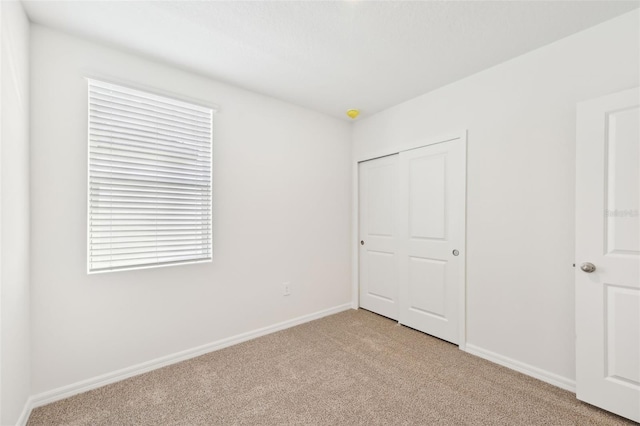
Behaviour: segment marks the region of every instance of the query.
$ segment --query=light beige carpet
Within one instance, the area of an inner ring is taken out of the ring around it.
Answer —
[[[621,418],[578,401],[571,393],[465,353],[454,346],[366,311],[344,312],[148,373],[33,410],[28,425],[292,425],[524,425],[613,425],[632,424]]]

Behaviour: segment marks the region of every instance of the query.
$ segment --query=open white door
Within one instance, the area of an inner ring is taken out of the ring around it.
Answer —
[[[578,104],[577,115],[576,184],[576,271],[575,282],[576,304],[576,386],[578,399],[636,421],[640,421],[640,154],[640,98],[638,88]]]
[[[398,202],[397,193],[398,154],[359,163],[359,223],[360,247],[359,258],[360,290],[359,294],[361,307],[393,319],[398,319],[397,296],[398,288],[397,265],[397,248],[398,244],[397,233]]]
[[[459,343],[459,311],[461,304],[460,295],[464,295],[465,191],[465,152],[465,140],[458,139],[406,151],[400,153],[400,209],[398,261],[399,265],[399,322],[408,326],[453,343]]]

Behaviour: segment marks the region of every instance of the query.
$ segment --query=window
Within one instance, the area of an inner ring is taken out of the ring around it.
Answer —
[[[212,109],[95,80],[89,80],[88,89],[89,94],[88,265],[89,273],[207,261],[212,260]]]

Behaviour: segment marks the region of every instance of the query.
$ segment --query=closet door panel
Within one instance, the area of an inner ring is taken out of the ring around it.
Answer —
[[[398,284],[397,246],[398,242],[397,228],[398,212],[398,155],[393,155],[359,163],[359,225],[360,243],[359,247],[360,307],[394,319],[398,318],[397,298]]]
[[[462,249],[464,245],[464,193],[465,189],[464,166],[464,143],[460,140],[455,140],[399,153],[399,206],[398,261],[399,319],[400,323],[451,342],[459,343],[459,297],[461,278]]]

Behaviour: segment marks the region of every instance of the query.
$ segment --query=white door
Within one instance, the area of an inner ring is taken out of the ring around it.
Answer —
[[[638,89],[633,89],[579,104],[577,112],[576,187],[576,271],[575,282],[576,304],[576,386],[578,399],[636,421],[640,421],[640,177],[640,114]]]
[[[398,319],[397,297],[398,285],[397,272],[397,218],[398,196],[397,192],[398,154],[359,163],[359,234],[361,239],[359,248],[360,306],[367,309],[393,319]]]
[[[399,322],[408,326],[453,343],[459,343],[459,306],[464,284],[465,197],[465,145],[463,140],[458,139],[400,153],[400,209],[398,261],[399,265]]]

